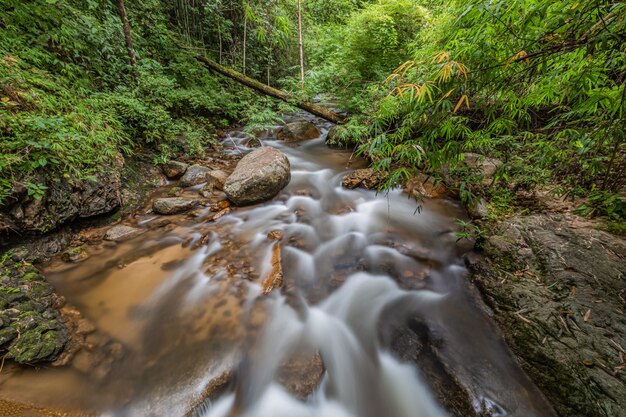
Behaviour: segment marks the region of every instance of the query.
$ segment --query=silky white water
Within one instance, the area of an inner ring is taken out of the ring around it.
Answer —
[[[238,209],[214,222],[206,221],[210,208],[191,217],[173,216],[167,229],[150,227],[160,219],[148,210],[137,215],[134,225],[146,228],[146,234],[118,245],[102,245],[89,259],[72,267],[48,273],[56,288],[108,337],[124,346],[124,356],[101,372],[99,363],[84,369],[48,369],[14,375],[2,382],[2,391],[35,404],[69,405],[96,415],[119,417],[184,416],[190,413],[198,417],[424,417],[448,415],[443,406],[447,392],[435,392],[433,381],[420,370],[419,356],[430,351],[443,371],[453,375],[478,413],[495,416],[553,416],[539,392],[519,368],[475,296],[461,257],[467,247],[457,243],[454,220],[466,214],[456,202],[444,200],[417,202],[399,190],[382,193],[341,188],[342,176],[364,163],[347,152],[328,149],[322,142],[329,125],[316,120],[322,131],[322,137],[292,146],[266,137],[263,145],[277,147],[289,157],[292,175],[289,185],[270,202]],[[284,285],[267,296],[261,295],[261,282],[270,271],[273,244],[267,233],[280,230],[284,234],[280,243]],[[285,367],[302,357],[316,364],[298,377],[313,383],[305,389],[293,390],[281,375]],[[223,141],[231,154],[246,153],[249,137],[235,130]],[[217,393],[206,393],[212,382],[224,374],[233,375]],[[396,343],[399,339],[412,341],[422,338],[428,342]]]

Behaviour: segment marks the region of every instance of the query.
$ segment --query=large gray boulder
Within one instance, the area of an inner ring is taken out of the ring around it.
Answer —
[[[198,199],[183,198],[179,197],[175,197],[173,198],[158,198],[153,201],[153,209],[155,213],[168,215],[180,213],[188,210],[194,207],[199,203]]]
[[[197,185],[203,183],[207,181],[207,176],[211,170],[204,166],[196,164],[188,167],[185,173],[182,177],[180,181],[180,187],[189,187]]]
[[[297,142],[316,138],[320,136],[320,132],[314,124],[308,121],[296,121],[285,125],[278,131],[277,138],[286,142]]]
[[[281,191],[290,181],[290,165],[287,157],[275,148],[265,147],[254,151],[247,155],[239,162],[234,171],[227,179],[224,185],[224,191],[230,200],[236,205],[241,206],[253,204],[271,199]]]

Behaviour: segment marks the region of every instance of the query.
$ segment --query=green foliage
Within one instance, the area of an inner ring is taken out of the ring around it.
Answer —
[[[587,202],[581,205],[577,208],[576,213],[583,216],[602,216],[614,221],[626,220],[626,196],[598,189],[592,189],[587,199]]]
[[[0,286],[0,291],[2,291],[8,294],[15,294],[20,292],[20,289],[15,287],[5,286],[1,287]]]
[[[261,101],[256,105],[252,106],[245,111],[243,120],[244,124],[244,132],[255,135],[270,130],[279,125],[282,121],[280,114],[280,110],[277,111],[269,100]]]
[[[411,46],[413,58],[401,65],[384,80],[372,72],[369,76],[382,82],[382,88],[369,96],[375,100],[375,106],[368,108],[362,107],[369,133],[359,149],[378,169],[391,172],[391,177],[401,177],[419,170],[435,174],[445,171],[463,179],[455,184],[463,200],[471,200],[477,194],[485,194],[490,186],[507,187],[510,195],[551,182],[562,183],[567,193],[587,194],[587,190],[599,189],[623,195],[626,178],[626,117],[624,113],[626,98],[626,6],[623,2],[609,3],[598,0],[583,2],[571,0],[556,3],[548,0],[514,1],[458,1],[429,3],[433,19],[426,19],[426,29],[420,31]],[[479,176],[459,171],[463,152],[476,152],[500,159],[504,162],[491,185],[482,184]],[[514,199],[502,193],[493,195],[503,215]],[[377,13],[379,31],[389,27]],[[390,46],[394,44],[394,36],[388,31],[385,38]],[[371,12],[368,7],[357,15],[363,20]],[[386,49],[376,49],[376,56],[385,59]],[[361,57],[368,57],[368,50],[361,49]],[[590,201],[595,210],[606,211]],[[373,32],[369,38],[377,39]]]
[[[307,73],[307,83],[312,92],[331,91],[338,96],[342,107],[353,112],[366,112],[374,99],[378,96],[380,90],[377,84],[390,71],[409,57],[408,47],[428,19],[428,12],[416,2],[412,0],[391,1],[386,0],[377,3],[367,4],[362,8],[356,9],[346,18],[330,19],[327,24],[313,28],[306,43],[309,60],[313,69]]]
[[[46,193],[45,175],[84,178],[110,164],[121,154],[142,151],[153,152],[155,161],[164,161],[175,153],[184,152],[190,155],[201,155],[205,147],[213,144],[214,123],[223,125],[223,120],[236,119],[244,108],[243,101],[253,101],[254,97],[210,74],[193,57],[195,53],[181,48],[182,41],[169,25],[167,2],[152,0],[127,5],[138,62],[135,70],[130,68],[120,22],[115,2],[67,0],[0,0],[0,179],[0,204],[8,196],[16,183],[21,183],[31,197],[39,199]]]
[[[458,227],[457,231],[453,232],[457,238],[457,242],[464,239],[470,240],[474,240],[476,247],[480,248],[484,243],[486,231],[478,226],[472,221],[466,221],[462,219],[457,219],[455,222]]]

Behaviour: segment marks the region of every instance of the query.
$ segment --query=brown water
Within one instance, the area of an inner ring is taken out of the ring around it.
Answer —
[[[271,202],[237,210],[214,223],[206,221],[210,208],[195,218],[172,216],[168,227],[154,227],[161,219],[148,211],[125,222],[145,228],[145,234],[125,243],[88,246],[90,257],[78,265],[49,264],[47,274],[56,289],[98,328],[86,341],[96,346],[120,346],[113,360],[94,359],[95,354],[76,356],[80,364],[58,368],[22,369],[12,368],[0,375],[0,397],[42,406],[87,411],[103,416],[181,416],[193,410],[197,416],[299,416],[420,417],[445,415],[416,368],[393,357],[383,339],[385,323],[419,317],[440,342],[438,352],[469,392],[476,410],[495,416],[553,416],[549,407],[515,362],[474,299],[454,233],[454,220],[466,215],[456,202],[442,200],[417,203],[398,191],[381,194],[364,190],[347,190],[340,187],[341,176],[361,163],[348,152],[327,149],[322,140],[329,126],[317,119],[323,137],[292,147],[266,137],[265,145],[277,147],[288,155],[293,170],[290,185]],[[281,364],[300,351],[319,353],[324,366],[319,387],[303,398],[282,387],[276,375]],[[261,280],[270,272],[273,241],[267,238],[269,231],[282,230],[282,264],[287,295],[261,296]],[[210,380],[237,368],[237,385],[214,401],[199,403]],[[246,152],[244,134],[233,130],[225,141],[232,153]],[[185,193],[197,195],[193,188]]]

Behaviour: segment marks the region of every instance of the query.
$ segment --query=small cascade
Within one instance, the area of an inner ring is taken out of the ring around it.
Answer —
[[[433,417],[446,415],[436,403],[413,367],[399,362],[388,353],[381,350],[378,343],[377,330],[382,310],[399,301],[425,305],[438,302],[445,296],[428,291],[418,292],[401,291],[389,277],[358,273],[349,277],[340,288],[319,305],[306,308],[303,314],[299,314],[281,297],[276,300],[263,335],[246,369],[240,376],[245,387],[221,399],[212,406],[205,405],[196,413],[197,417],[230,417],[233,410],[238,410],[238,415],[247,417],[346,416],[375,417],[383,415],[390,417]],[[319,352],[325,366],[325,372],[319,387],[306,402],[301,402],[273,380],[282,361],[293,355],[297,349]]]
[[[323,144],[330,125],[314,118],[322,137],[297,144],[284,143],[267,134],[261,145],[276,147],[289,157],[292,182],[271,202],[237,209],[213,222],[206,221],[209,207],[193,216],[170,216],[166,227],[156,225],[161,219],[149,211],[139,215],[135,223],[146,231],[137,238],[115,245],[102,245],[97,255],[66,269],[47,273],[57,289],[107,336],[123,346],[123,355],[104,370],[100,364],[86,362],[80,369],[57,368],[25,373],[3,380],[2,391],[26,401],[68,404],[105,416],[130,416],[263,417],[436,417],[448,415],[443,404],[447,395],[465,395],[470,413],[494,416],[553,417],[549,407],[515,361],[474,296],[453,231],[455,219],[464,217],[464,210],[454,201],[435,200],[418,203],[397,189],[382,193],[363,189],[349,190],[340,186],[343,175],[365,165],[348,151],[331,150]],[[420,355],[428,355],[459,389],[453,394],[442,392],[429,374],[420,370]],[[237,129],[222,139],[228,154],[245,154],[262,143]],[[275,245],[279,245],[284,287],[263,296],[262,282],[271,271]],[[400,352],[395,345],[399,332],[406,342]],[[268,239],[268,234],[280,234],[280,240]],[[303,372],[292,364],[304,362]],[[184,191],[197,196],[197,189]],[[294,371],[284,378],[285,369]]]

